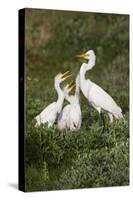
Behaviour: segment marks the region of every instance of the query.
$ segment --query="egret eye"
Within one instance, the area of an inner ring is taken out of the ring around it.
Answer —
[[[89,58],[90,56],[91,55],[87,53],[86,55],[85,53],[85,58]]]

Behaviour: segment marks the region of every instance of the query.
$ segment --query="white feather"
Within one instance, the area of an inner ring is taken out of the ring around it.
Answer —
[[[64,100],[64,94],[60,87],[60,83],[65,79],[62,79],[62,75],[60,72],[55,78],[55,88],[58,94],[58,97],[57,101],[52,103],[45,108],[40,114],[35,117],[37,124],[36,122],[36,126],[40,126],[42,124],[48,123],[48,127],[54,126],[52,125],[54,124],[59,113],[61,112]]]
[[[63,130],[69,128],[70,126],[69,127],[70,122],[70,118],[69,115],[71,107],[71,105],[68,105],[64,107],[60,114],[58,118],[58,122],[57,126],[59,130]]]
[[[73,95],[69,96],[68,94],[69,92],[64,90],[65,98],[70,104],[66,106],[65,106],[60,115],[58,119],[58,129],[60,130],[69,129],[73,131],[75,130],[79,130],[81,126],[82,118],[80,106],[79,99],[79,74],[76,78],[76,84],[75,95]]]
[[[110,95],[106,92],[99,86],[93,82],[88,79],[87,81],[85,78],[85,73],[89,70],[93,68],[95,64],[95,60],[96,58],[95,54],[93,50],[89,50],[86,54],[86,56],[85,56],[88,61],[88,63],[84,63],[81,65],[80,72],[80,88],[84,95],[88,100],[93,107],[99,112],[100,115],[101,111],[101,110],[105,111],[108,113],[111,123],[113,120],[113,116],[118,119],[123,118],[122,111],[121,109],[116,103]]]
[[[43,124],[48,123],[48,127],[53,126],[54,123],[56,119],[57,113],[57,104],[58,103],[54,102],[52,103],[43,110],[40,114],[35,117],[36,121],[37,121],[37,125],[41,126],[39,125]]]

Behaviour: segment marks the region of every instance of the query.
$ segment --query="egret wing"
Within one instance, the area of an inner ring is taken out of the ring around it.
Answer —
[[[112,109],[113,111],[115,107],[119,107],[117,105],[111,96],[106,92],[99,86],[94,83],[93,82],[93,86],[92,86],[90,91],[89,94],[89,101],[97,107],[99,107],[110,112],[112,112]]]
[[[67,128],[69,124],[70,112],[70,105],[68,105],[64,107],[60,114],[58,118],[58,127],[60,130],[65,129]]]
[[[56,119],[57,111],[57,109],[56,102],[54,102],[49,105],[38,115],[41,121],[41,123],[49,122],[50,119],[52,121]]]
[[[81,123],[81,111],[79,105],[73,105],[72,107],[71,105],[70,119],[73,124],[75,127],[76,128],[80,127]]]

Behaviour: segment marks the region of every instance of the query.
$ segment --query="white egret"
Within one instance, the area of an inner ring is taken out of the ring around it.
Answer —
[[[36,121],[37,121],[36,126],[43,124],[48,123],[48,127],[54,126],[52,125],[55,123],[57,116],[61,111],[63,105],[64,99],[64,93],[60,87],[60,83],[67,79],[70,75],[69,76],[69,71],[65,72],[64,74],[60,73],[57,75],[56,76],[54,80],[54,85],[58,95],[58,97],[57,101],[52,103],[45,108],[40,114],[35,117]]]
[[[75,95],[69,95],[69,92],[75,87],[75,83],[74,85],[73,82],[69,84],[64,88],[64,92],[65,98],[70,104],[66,105],[62,111],[61,112],[58,119],[58,129],[61,130],[65,129],[69,129],[73,131],[75,130],[79,130],[81,126],[81,121],[82,121],[80,105],[79,98],[79,91],[80,93],[79,84],[79,74],[76,79],[76,84]]]
[[[69,123],[70,125],[70,120],[69,116],[71,107],[71,105],[69,104],[65,106],[58,117],[57,126],[59,130],[63,130],[68,128],[70,127]],[[75,85],[72,85],[73,81],[72,83],[66,85],[63,90],[64,90],[64,97],[67,92],[67,96],[68,94],[71,90],[72,90]]]
[[[117,118],[118,119],[123,118],[122,111],[121,109],[116,103],[110,95],[106,92],[99,86],[90,80],[85,78],[85,76],[86,72],[94,67],[96,58],[95,54],[93,50],[90,50],[86,52],[86,53],[78,55],[75,57],[87,59],[88,63],[84,63],[81,65],[80,72],[80,88],[85,97],[86,97],[92,106],[101,114],[102,111],[106,111],[107,112],[110,119],[110,122],[113,122],[113,117]]]

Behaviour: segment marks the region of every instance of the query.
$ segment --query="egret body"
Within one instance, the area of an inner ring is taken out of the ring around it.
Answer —
[[[60,83],[67,79],[70,75],[68,75],[69,71],[65,72],[64,74],[60,73],[55,77],[54,81],[54,85],[58,95],[58,97],[57,101],[52,103],[45,108],[40,114],[35,117],[36,121],[37,121],[36,125],[40,125],[43,124],[48,123],[48,127],[54,126],[52,125],[55,123],[57,116],[61,111],[63,105],[64,99],[64,93],[60,87]]]
[[[95,54],[93,50],[89,50],[84,54],[77,55],[76,57],[87,59],[88,63],[84,63],[81,65],[80,72],[80,88],[85,97],[86,97],[92,106],[97,110],[100,115],[102,110],[107,112],[110,119],[110,122],[113,122],[113,117],[117,118],[118,119],[123,118],[122,112],[121,108],[120,108],[109,94],[99,86],[90,80],[85,78],[85,75],[87,71],[92,69],[93,68],[95,64],[96,58]]]
[[[79,84],[79,74],[76,79],[76,84],[75,95],[69,95],[70,90],[74,87],[74,85],[72,86],[71,87],[72,83],[68,85],[64,88],[64,92],[65,98],[69,103],[68,105],[64,107],[64,108],[60,114],[59,118],[58,119],[58,129],[60,130],[69,129],[73,131],[75,130],[79,130],[81,126],[82,119],[80,106],[79,97],[79,91],[80,93]]]

